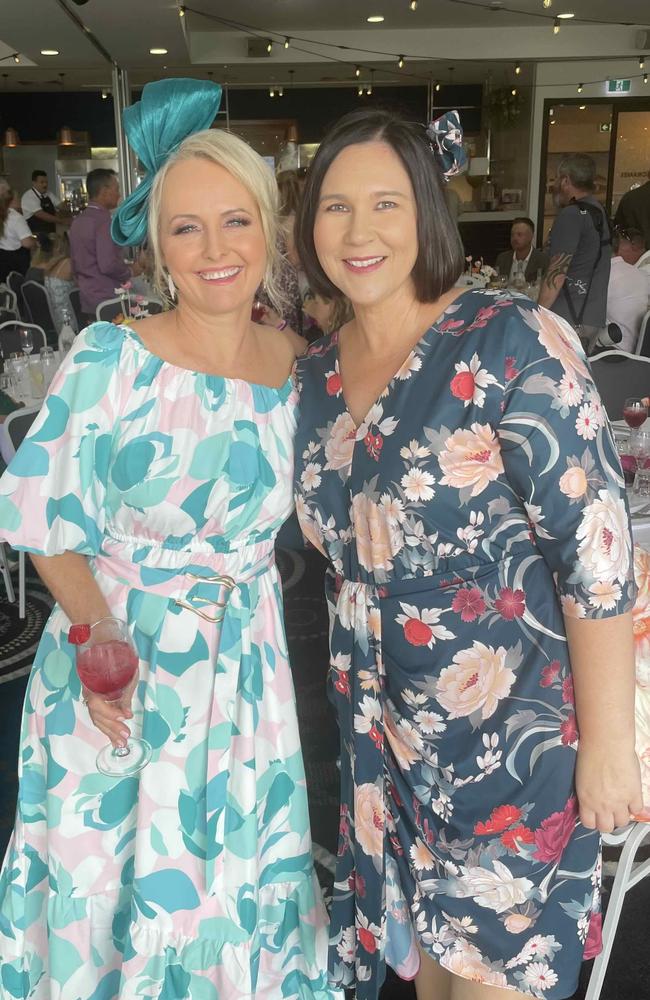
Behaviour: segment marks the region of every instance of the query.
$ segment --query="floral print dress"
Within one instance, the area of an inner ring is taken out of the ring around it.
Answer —
[[[632,608],[633,590],[629,521],[620,466],[609,428],[578,341],[566,323],[522,296],[472,290],[461,295],[423,337],[357,429],[343,399],[336,334],[315,344],[300,365],[301,413],[297,439],[296,500],[303,533],[332,561],[327,583],[331,623],[331,691],[341,730],[341,813],[329,964],[334,983],[356,986],[358,1000],[376,999],[388,963],[407,979],[419,970],[416,941],[444,967],[459,976],[538,997],[565,998],[575,991],[582,958],[599,950],[599,836],[579,823],[574,781],[578,729],[563,616],[602,619]]]
[[[291,380],[279,389],[188,371],[154,357],[129,328],[98,322],[79,335],[56,377],[40,414],[0,483],[0,534],[18,548],[50,556],[70,550],[85,555],[113,614],[126,620],[141,663],[130,728],[152,746],[152,761],[134,777],[109,777],[96,771],[97,752],[108,741],[93,725],[82,701],[65,612],[56,605],[41,640],[28,685],[22,721],[16,825],[0,876],[0,997],[24,1000],[251,1000],[252,996],[308,1000],[335,1000],[326,975],[327,921],[313,867],[304,771],[282,616],[281,588],[273,557],[275,534],[292,509],[291,482],[297,395]],[[235,589],[221,587],[218,576],[231,576]]]

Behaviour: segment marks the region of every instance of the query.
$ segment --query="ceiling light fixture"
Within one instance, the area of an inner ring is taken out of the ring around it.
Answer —
[[[383,15],[372,15],[367,18],[367,22],[373,24],[378,23],[382,23],[385,19]]]
[[[415,11],[417,10],[417,0],[410,0],[409,6],[410,10],[414,12]]]
[[[398,59],[398,68],[402,69],[404,65],[404,56],[400,55]]]
[[[553,33],[557,35],[559,32],[561,27],[561,23],[559,19],[555,17],[553,28]]]
[[[551,119],[550,124],[551,125],[555,125],[556,123],[557,122],[553,119]]]
[[[575,18],[575,14],[571,12],[565,12],[557,15],[558,18],[563,20],[567,20]]]
[[[160,47],[154,47],[149,50],[150,54],[155,55],[165,55],[169,52],[166,48]]]
[[[361,73],[361,69],[359,65],[358,64],[355,68],[355,77],[358,78],[359,78]]]
[[[645,73],[643,77],[643,83],[646,84],[648,83],[648,73]]]
[[[357,91],[358,96],[363,96],[364,92],[364,90],[363,85],[359,85]]]
[[[371,96],[373,92],[374,70],[375,69],[371,69],[370,74],[370,82],[366,90],[367,96]]]
[[[583,91],[583,84],[581,83],[579,83],[577,89],[577,91],[580,95]]]
[[[550,108],[549,109],[549,116],[552,118],[554,115],[554,108],[552,107]]]
[[[13,55],[13,59],[14,63],[19,64],[20,62],[20,57],[18,53],[16,53]]]
[[[642,55],[639,58],[639,67],[642,71],[643,70],[645,66],[645,57],[646,56]]]
[[[266,50],[269,54],[272,52],[273,44],[272,40],[268,39],[267,41]]]
[[[441,85],[439,81],[436,81],[435,84],[435,90],[436,92],[440,92],[441,88]]]
[[[276,97],[275,96],[275,89],[272,85],[269,89],[269,96],[272,98]]]
[[[521,66],[518,62],[515,66],[515,75],[520,75],[521,73]]]
[[[15,128],[9,127],[5,130],[3,144],[7,148],[14,148],[19,145],[20,141],[19,136]]]
[[[283,87],[284,86],[280,85],[277,90],[277,94],[279,97],[283,97],[284,91],[283,92]]]
[[[582,111],[586,109],[586,105],[580,105],[578,109]]]
[[[552,5],[552,0],[543,0],[543,7],[547,9],[551,7]]]
[[[516,87],[513,87],[511,90],[511,94],[514,98],[517,94],[517,90]]]
[[[107,89],[103,88],[102,88],[101,92],[101,96],[102,100],[106,100],[108,97],[108,93]]]
[[[60,54],[59,50],[53,49],[40,49],[40,54],[44,56],[57,56]]]
[[[287,49],[290,47],[291,39],[288,35],[285,39],[284,44],[284,48]]]
[[[179,17],[182,18],[184,17],[186,12],[185,10],[185,6],[181,4],[178,9]]]

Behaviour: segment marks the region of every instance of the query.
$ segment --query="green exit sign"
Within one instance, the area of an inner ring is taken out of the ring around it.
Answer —
[[[631,79],[609,79],[607,82],[607,93],[629,93],[631,89]]]

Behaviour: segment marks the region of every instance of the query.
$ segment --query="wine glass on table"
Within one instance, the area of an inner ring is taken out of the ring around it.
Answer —
[[[108,617],[92,625],[72,625],[68,635],[69,641],[76,646],[76,665],[79,678],[86,689],[102,697],[109,702],[119,702],[125,691],[136,677],[138,670],[138,655],[129,635],[126,623],[116,618]],[[103,774],[113,776],[130,776],[144,768],[151,758],[151,747],[145,740],[129,737],[124,747],[115,747],[110,744],[102,748],[97,757],[97,769]]]
[[[650,430],[643,428],[632,430],[629,442],[629,451],[635,461],[637,477],[640,469],[645,468],[646,463],[650,455]],[[637,484],[635,475],[635,483],[633,487],[636,493],[638,484]]]
[[[32,332],[29,328],[21,328],[19,334],[21,349],[27,357],[32,351],[34,346]]]
[[[638,397],[630,397],[625,400],[623,408],[623,416],[625,421],[631,430],[639,428],[647,420],[648,409],[642,398]]]

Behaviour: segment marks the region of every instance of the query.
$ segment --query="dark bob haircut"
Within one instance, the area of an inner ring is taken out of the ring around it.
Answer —
[[[348,114],[335,124],[323,140],[309,169],[296,222],[296,241],[297,251],[312,289],[325,298],[339,297],[342,292],[331,283],[321,266],[314,246],[313,232],[324,177],[336,157],[348,146],[380,140],[390,146],[400,159],[410,179],[417,208],[417,229],[419,250],[412,274],[417,299],[421,302],[434,302],[452,287],[465,268],[464,252],[457,226],[449,211],[442,174],[430,147],[424,126],[405,121],[394,113],[383,110],[360,110]]]

